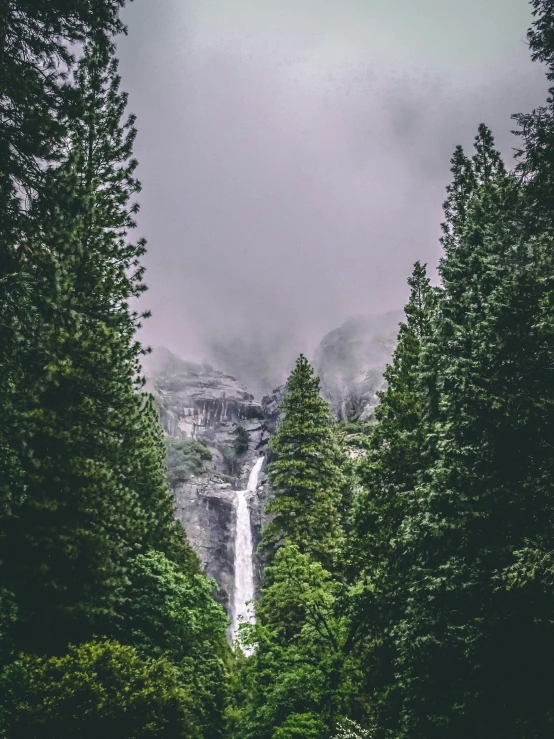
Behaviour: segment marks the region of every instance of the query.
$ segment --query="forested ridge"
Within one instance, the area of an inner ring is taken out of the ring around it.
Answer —
[[[445,203],[439,285],[433,285],[419,261],[409,278],[410,296],[373,422],[336,424],[308,361],[301,355],[289,379],[279,427],[271,441],[269,477],[273,492],[261,545],[265,566],[255,623],[240,627],[245,653],[226,644],[228,621],[174,517],[174,504],[166,479],[166,457],[175,476],[188,475],[210,451],[164,441],[153,399],[143,391],[137,330],[145,317],[130,307],[144,289],[142,260],[147,244],[132,237],[140,187],[133,155],[135,122],[120,87],[115,42],[124,29],[118,17],[125,0],[0,0],[0,738],[12,739],[181,737],[185,739],[357,739],[549,739],[554,733],[554,87],[543,107],[513,117],[519,144],[515,167],[505,165],[485,124],[479,127],[472,152],[455,149]],[[528,36],[531,54],[554,82],[554,1],[531,0],[535,20]]]

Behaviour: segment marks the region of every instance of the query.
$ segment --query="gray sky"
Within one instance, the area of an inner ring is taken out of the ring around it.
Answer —
[[[138,115],[137,155],[142,183],[140,230],[148,239],[147,282],[150,288],[142,303],[154,312],[141,337],[153,346],[164,345],[189,360],[207,358],[211,340],[234,340],[237,351],[255,353],[258,346],[276,367],[302,349],[309,355],[323,334],[352,315],[401,308],[407,296],[406,279],[416,258],[435,266],[439,256],[439,227],[451,153],[458,142],[469,146],[481,120],[491,126],[501,149],[510,157],[512,145],[510,113],[531,109],[543,101],[546,87],[542,70],[530,62],[524,35],[532,17],[526,0],[184,0],[135,0],[125,12],[130,35],[119,43],[123,86],[130,94],[130,110]]]

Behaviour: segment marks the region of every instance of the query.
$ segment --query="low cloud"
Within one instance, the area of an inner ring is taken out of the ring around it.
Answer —
[[[457,143],[469,146],[481,120],[491,126],[506,157],[514,146],[510,114],[542,103],[546,86],[543,73],[522,55],[509,63],[471,71],[402,64],[395,68],[364,58],[332,65],[314,64],[313,50],[303,48],[293,36],[282,42],[262,35],[210,34],[199,28],[192,14],[175,16],[175,3],[169,2],[162,14],[144,2],[129,7],[130,36],[121,45],[123,85],[130,93],[130,109],[138,114],[137,154],[143,186],[140,231],[148,238],[147,279],[149,289],[141,303],[153,312],[140,337],[153,346],[164,345],[187,360],[211,359],[275,376],[282,375],[300,350],[310,355],[324,333],[352,315],[382,312],[402,307],[407,295],[406,280],[415,259],[437,264],[442,201],[449,176],[449,158]]]

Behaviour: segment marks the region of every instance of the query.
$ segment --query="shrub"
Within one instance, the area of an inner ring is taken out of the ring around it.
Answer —
[[[178,670],[164,658],[151,659],[140,656],[134,648],[111,641],[87,642],[71,649],[65,656],[48,658],[25,655],[5,669],[0,682],[1,707],[0,711],[0,735],[5,739],[60,739],[64,737],[77,739],[197,739],[190,720],[190,698],[181,685]]]

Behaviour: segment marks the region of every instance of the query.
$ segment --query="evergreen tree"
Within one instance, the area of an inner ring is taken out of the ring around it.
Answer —
[[[2,703],[0,707],[0,738],[5,739],[28,739],[34,737],[53,739],[68,736],[84,739],[95,739],[100,736],[110,739],[198,739],[197,728],[192,717],[192,699],[181,683],[178,669],[163,656],[156,659],[141,657],[134,648],[109,641],[87,643],[70,649],[68,654],[58,657],[23,656],[6,670],[0,680]]]
[[[426,394],[420,377],[421,352],[425,342],[429,337],[438,293],[432,288],[424,266],[417,261],[408,283],[411,289],[409,301],[405,307],[406,321],[400,324],[397,346],[391,363],[385,370],[386,389],[378,394],[380,402],[375,412],[377,423],[370,438],[368,452],[359,469],[363,489],[356,502],[355,533],[348,548],[352,579],[359,581],[351,604],[353,623],[360,622],[366,644],[362,659],[365,692],[372,695],[373,719],[380,724],[397,711],[394,668],[395,648],[390,627],[401,619],[406,591],[411,585],[404,544],[398,536],[406,513],[408,497],[416,485],[424,463],[422,452],[424,438]]]
[[[254,654],[242,668],[239,688],[240,710],[231,727],[232,736],[250,739],[297,738],[327,739],[334,731],[337,721],[352,710],[351,706],[358,692],[355,652],[359,639],[360,629],[353,627],[345,605],[345,583],[288,540],[277,552],[267,571],[261,595],[256,607],[256,625],[247,625],[241,633],[247,644],[254,648]]]
[[[0,734],[10,739],[21,736],[98,735],[129,737],[165,735],[211,739],[222,736],[226,693],[226,620],[174,516],[174,504],[165,480],[165,444],[152,397],[143,393],[139,360],[143,351],[134,336],[143,316],[131,310],[128,302],[142,294],[144,242],[129,239],[138,207],[133,200],[139,189],[132,152],[136,133],[133,116],[126,117],[126,95],[121,92],[111,35],[123,29],[116,13],[125,0],[0,3],[0,157],[0,244],[0,294],[1,408],[4,422],[0,431],[0,661],[13,663],[0,673]],[[83,53],[75,71],[71,44],[77,40]],[[108,636],[121,642],[91,641]]]
[[[283,419],[271,442],[272,458],[268,473],[274,496],[266,509],[274,518],[265,529],[263,543],[271,558],[279,546],[286,540],[297,545],[301,552],[308,552],[323,562],[331,563],[333,553],[342,541],[340,511],[345,484],[344,471],[345,461],[327,403],[320,397],[320,384],[306,358],[301,354],[287,383],[286,395],[282,405]]]
[[[124,591],[126,561],[147,546],[169,552],[186,563],[192,561],[173,515],[173,504],[164,481],[164,447],[152,400],[138,393],[139,347],[133,338],[140,316],[129,311],[128,300],[142,291],[142,269],[137,262],[144,251],[144,243],[133,244],[127,238],[136,208],[131,198],[138,189],[131,152],[135,133],[132,119],[121,121],[127,98],[119,92],[116,64],[104,44],[88,44],[77,75],[78,97],[69,139],[70,146],[65,163],[47,173],[49,184],[33,206],[32,221],[36,226],[30,241],[41,309],[40,321],[41,341],[32,357],[37,398],[25,416],[30,433],[23,462],[25,498],[3,535],[3,581],[11,584],[19,611],[16,644],[39,651],[59,649],[69,641],[79,642],[104,629],[103,621],[115,616]]]
[[[0,4],[0,408],[3,420],[0,430],[0,519],[7,523],[25,494],[25,477],[22,459],[28,452],[30,411],[37,403],[36,373],[29,369],[31,358],[42,341],[40,313],[49,306],[38,301],[40,269],[29,241],[33,227],[29,212],[38,193],[45,189],[44,166],[61,156],[72,92],[67,76],[74,62],[72,44],[83,41],[94,31],[108,45],[112,35],[124,30],[117,14],[125,0],[28,0],[13,2],[3,0]],[[0,597],[12,603],[12,596],[2,588]],[[8,644],[4,638],[0,651]],[[3,545],[0,525],[0,550]]]
[[[225,635],[228,622],[222,607],[213,599],[213,585],[200,573],[187,571],[160,552],[151,550],[138,556],[130,565],[128,575],[130,584],[125,593],[125,603],[116,633],[119,641],[135,647],[140,655],[150,658],[166,657],[177,667],[181,686],[185,689],[191,700],[190,714],[196,737],[206,739],[219,739],[225,734],[224,715],[227,703],[228,657],[229,652]]]
[[[349,635],[343,644],[363,636],[363,643],[350,658],[350,674],[341,687],[338,705],[354,719],[356,703],[369,714],[358,722],[372,727],[372,736],[400,739],[491,739],[539,739],[550,736],[554,727],[549,666],[554,655],[553,584],[554,560],[554,479],[553,426],[554,307],[552,242],[554,119],[551,94],[546,106],[519,118],[523,144],[517,173],[508,173],[485,125],[479,127],[472,159],[458,147],[452,161],[453,182],[448,189],[443,230],[444,257],[440,263],[441,289],[431,289],[423,269],[417,264],[411,280],[412,293],[381,401],[361,471],[365,490],[356,503],[356,538],[339,555],[353,585],[349,587],[328,572],[316,571],[301,537],[283,522],[276,528],[285,542],[272,561],[258,607],[259,624],[251,628],[258,650],[246,670],[246,736],[274,737],[325,736],[323,699],[333,646],[308,641],[320,628],[327,638]],[[536,21],[529,37],[534,58],[547,63],[549,80],[554,79],[554,7],[549,0],[533,0]],[[349,684],[364,684],[349,696]]]
[[[45,170],[43,185],[28,213],[29,252],[35,288],[29,299],[41,341],[30,345],[25,375],[33,381],[34,395],[17,414],[27,430],[26,445],[18,455],[20,495],[11,499],[12,517],[1,521],[0,575],[3,583],[1,629],[11,641],[6,654],[27,651],[25,680],[18,682],[19,668],[8,669],[10,726],[9,739],[44,723],[43,732],[82,731],[79,696],[89,694],[94,730],[130,737],[170,730],[174,736],[221,737],[225,699],[226,621],[174,516],[174,504],[165,480],[165,444],[152,397],[141,392],[139,358],[142,351],[134,336],[142,316],[129,309],[129,300],[143,292],[141,258],[146,244],[129,240],[137,208],[133,197],[139,190],[132,153],[135,132],[133,116],[125,118],[126,96],[120,92],[116,61],[102,39],[87,42],[75,77],[75,92],[63,161]],[[126,722],[125,703],[116,693],[113,705],[103,702],[104,692],[120,687],[122,675],[133,681],[150,676],[154,684],[151,705],[141,688],[130,699],[129,710],[137,715]],[[89,652],[81,643],[106,635],[121,643]],[[41,674],[53,677],[55,698],[38,687]],[[81,671],[82,685],[75,695],[71,690],[72,673]],[[27,699],[42,707],[43,716],[24,710]],[[97,658],[106,671],[95,674],[96,686],[89,684]],[[81,644],[80,652],[65,655],[69,644]],[[55,655],[48,662],[32,656]],[[178,609],[182,618],[176,621],[173,609]]]
[[[519,158],[518,171],[528,186],[529,197],[527,218],[530,219],[532,213],[533,232],[541,233],[552,228],[552,214],[554,206],[554,186],[552,172],[554,161],[554,85],[551,84],[545,104],[528,113],[518,114],[513,116],[518,125],[517,133],[521,140],[521,148],[517,153]],[[527,35],[533,61],[538,61],[546,66],[546,76],[549,83],[554,83],[554,9],[550,0],[530,0],[534,21]]]
[[[61,157],[73,91],[67,77],[75,62],[72,47],[94,33],[108,46],[112,36],[124,30],[118,15],[126,0],[19,0],[15,2],[4,0],[0,4],[0,307],[3,311],[0,326],[0,396],[7,411],[0,440],[4,453],[0,484],[18,475],[16,462],[18,444],[25,444],[25,430],[12,421],[13,404],[20,406],[23,398],[32,396],[33,390],[25,371],[28,345],[38,340],[27,297],[28,290],[34,288],[33,267],[30,258],[28,210],[36,194],[44,189],[44,165]]]
[[[268,469],[274,495],[266,510],[275,517],[263,532],[263,542],[270,555],[256,612],[256,624],[244,627],[242,637],[255,653],[244,669],[240,689],[240,713],[234,733],[238,736],[291,739],[302,736],[323,739],[330,736],[352,692],[352,682],[347,677],[352,666],[352,654],[357,642],[357,630],[351,632],[346,602],[348,587],[340,575],[342,564],[340,555],[348,515],[349,493],[346,454],[326,403],[320,396],[320,385],[305,357],[301,355],[287,383],[282,422],[271,442],[272,460]]]
[[[94,35],[105,45],[110,45],[112,36],[125,30],[118,15],[126,0],[19,0],[15,2],[3,1],[0,6],[0,160],[2,164],[0,174],[0,241],[5,244],[5,238],[18,218],[18,208],[25,203],[18,201],[21,189],[29,195],[41,186],[41,163],[57,158],[68,119],[68,107],[71,90],[66,78],[74,63],[73,45],[84,41]]]
[[[402,674],[400,736],[464,738],[469,733],[484,738],[493,734],[510,737],[546,736],[551,731],[552,717],[542,677],[552,654],[552,623],[548,613],[551,606],[544,576],[526,596],[512,588],[508,577],[531,542],[535,554],[538,542],[550,549],[552,522],[550,485],[543,474],[552,470],[551,453],[545,459],[543,412],[548,395],[535,396],[535,378],[541,375],[546,340],[536,328],[544,295],[533,275],[538,249],[527,240],[525,195],[514,178],[506,174],[489,132],[482,126],[476,141],[476,153],[472,162],[477,188],[467,210],[457,247],[447,252],[441,265],[444,293],[422,361],[422,376],[434,372],[439,403],[428,413],[424,454],[426,468],[410,496],[400,531],[400,543],[408,558],[410,586],[397,630],[395,671]]]

